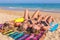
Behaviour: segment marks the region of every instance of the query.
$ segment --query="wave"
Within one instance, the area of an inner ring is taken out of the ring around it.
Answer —
[[[54,8],[39,8],[35,7],[37,8],[25,7],[15,7],[9,6],[11,7],[0,7],[0,8],[10,10],[23,10],[28,9],[33,11],[36,10],[44,11],[53,12],[60,12],[60,9]]]

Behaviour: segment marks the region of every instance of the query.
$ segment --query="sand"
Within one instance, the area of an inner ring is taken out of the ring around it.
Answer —
[[[0,9],[0,23],[4,23],[6,21],[12,20],[16,18],[23,17],[24,11],[23,9],[23,11],[19,10],[21,11],[15,10],[8,10]],[[48,31],[48,32],[44,40],[59,40],[60,38],[60,27],[58,27],[58,29],[56,31],[52,32]],[[50,15],[54,17],[57,23],[59,23],[60,21],[60,13],[54,12],[48,12],[40,11],[40,14],[45,15]],[[2,35],[0,32],[0,40],[13,40],[13,39],[5,35]],[[36,11],[29,11],[30,16]]]

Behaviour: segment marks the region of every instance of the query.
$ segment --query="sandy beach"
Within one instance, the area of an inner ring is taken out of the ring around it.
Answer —
[[[4,23],[6,21],[12,20],[16,18],[23,17],[24,11],[23,9],[23,11],[19,10],[21,11],[15,10],[8,10],[0,9],[0,23]],[[49,31],[46,36],[44,40],[60,40],[60,26],[56,31],[52,32]],[[40,11],[40,14],[45,15],[50,15],[54,17],[58,24],[60,21],[60,13],[54,12],[50,12]],[[0,40],[14,40],[10,38],[1,34],[0,35]],[[32,14],[36,11],[29,11],[30,16],[32,16]],[[4,38],[6,39],[3,39]]]

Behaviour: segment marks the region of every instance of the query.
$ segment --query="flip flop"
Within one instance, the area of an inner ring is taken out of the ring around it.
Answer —
[[[48,30],[52,32],[54,31],[58,28],[59,24],[54,24],[54,22],[51,22],[50,24],[51,28]],[[53,26],[52,27],[52,25],[53,25]]]
[[[24,32],[21,32],[21,33],[13,37],[14,39],[15,40],[16,40],[24,35]]]
[[[27,38],[28,36],[29,38],[29,34],[25,34],[25,35],[18,39],[19,40],[23,40]]]

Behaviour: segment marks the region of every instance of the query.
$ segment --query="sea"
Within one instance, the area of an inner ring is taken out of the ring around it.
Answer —
[[[4,9],[13,10],[21,10],[25,9],[34,10],[40,10],[47,11],[51,11],[60,12],[60,3],[0,3],[0,8]]]

